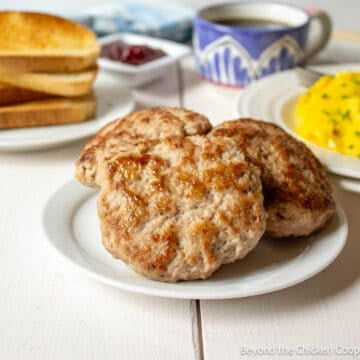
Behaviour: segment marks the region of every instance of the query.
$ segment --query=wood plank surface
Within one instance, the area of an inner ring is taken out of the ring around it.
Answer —
[[[337,203],[343,207],[348,218],[350,232],[347,245],[338,259],[322,273],[307,281],[294,287],[270,294],[242,299],[211,301],[201,301],[200,305],[204,358],[208,360],[250,358],[273,359],[282,358],[286,359],[291,358],[311,359],[318,358],[310,351],[329,351],[321,356],[322,359],[335,359],[339,356],[335,351],[360,351],[360,318],[357,314],[357,307],[360,297],[360,272],[359,268],[360,244],[359,240],[360,226],[358,215],[360,208],[360,194],[341,190],[335,186]],[[240,90],[229,89],[198,81],[192,59],[185,59],[182,64],[184,73],[184,87],[188,89],[184,95],[184,106],[204,113],[215,123],[234,117],[234,106]],[[278,353],[265,355],[260,353],[275,349]],[[288,349],[294,353],[287,355],[283,353]],[[259,351],[255,357],[254,351]]]
[[[56,255],[46,243],[42,229],[41,216],[45,201],[64,183],[73,178],[75,159],[85,141],[81,141],[65,147],[42,151],[8,154],[0,153],[0,303],[0,359],[9,360],[75,359],[79,360],[112,359],[196,359],[198,355],[198,332],[196,320],[196,303],[186,300],[177,300],[138,295],[105,286],[79,273]],[[138,107],[156,103],[173,106],[179,105],[178,74],[175,66],[170,69],[163,80],[135,92]]]
[[[335,353],[343,347],[345,352],[355,348],[359,349],[360,318],[356,311],[360,297],[360,270],[358,265],[360,253],[360,244],[359,240],[360,226],[357,213],[360,209],[360,195],[336,189],[338,202],[344,209],[347,215],[350,231],[347,245],[337,260],[324,271],[313,278],[294,287],[270,294],[250,298],[221,301],[201,301],[202,328],[205,358],[212,360],[218,359],[220,355],[227,359],[238,359],[242,354],[244,358],[253,358],[250,354],[245,352],[244,348],[251,350],[261,349],[281,348],[293,350],[294,354],[291,358],[311,359],[318,358],[310,353],[304,355],[300,351],[310,351],[314,347],[318,352],[322,349],[329,349],[329,354],[322,355],[316,354],[320,358],[329,359],[342,358]],[[278,357],[261,355],[261,359],[273,359]],[[216,340],[221,336],[221,341]]]
[[[336,198],[347,214],[350,229],[348,242],[341,256],[325,271],[302,284],[271,294],[244,299],[216,301],[194,301],[165,299],[134,294],[109,287],[88,278],[66,263],[49,249],[42,230],[41,213],[47,199],[64,183],[73,178],[74,162],[85,141],[80,141],[64,147],[42,151],[7,154],[0,153],[0,360],[61,360],[65,359],[88,360],[128,360],[147,359],[151,360],[194,359],[198,360],[266,359],[354,359],[350,352],[360,348],[360,317],[357,312],[360,296],[360,237],[359,213],[360,209],[360,195],[336,188]],[[180,70],[175,66],[167,70],[163,80],[134,91],[138,108],[161,105],[182,106],[204,113],[215,123],[236,117],[235,102],[239,94],[239,90],[215,86],[199,80],[194,68],[194,60],[190,57],[182,62]],[[333,42],[315,61],[319,63],[360,62],[360,48],[355,45],[354,36],[343,32],[335,32]],[[358,17],[359,1],[355,0],[344,2],[313,0],[310,5],[328,9],[338,28],[360,31]],[[80,12],[92,4],[103,4],[104,0],[80,0],[76,2],[65,0],[56,4],[45,0],[35,0],[30,3],[20,0],[16,0],[3,4],[3,9],[30,9],[53,12]],[[198,7],[214,3],[220,0],[176,0],[177,3]],[[309,0],[290,0],[286,2],[304,6],[309,5]],[[331,353],[324,355],[305,353],[314,349],[318,351],[330,349]],[[265,356],[259,353],[277,347],[278,354]],[[291,355],[284,355],[284,351],[294,351]],[[257,350],[260,356],[252,356]]]

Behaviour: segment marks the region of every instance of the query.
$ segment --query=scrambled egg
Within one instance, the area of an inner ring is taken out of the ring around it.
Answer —
[[[323,76],[301,96],[296,107],[296,111],[297,125],[295,130],[297,134],[311,142],[331,150],[339,152],[343,154],[360,158],[360,72],[342,72],[332,76]]]

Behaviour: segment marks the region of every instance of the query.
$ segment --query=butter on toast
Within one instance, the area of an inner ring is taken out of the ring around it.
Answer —
[[[95,34],[86,27],[69,20],[53,15],[31,12],[7,11],[0,11],[0,69],[13,69],[20,72],[38,71],[45,72],[70,72],[81,71],[90,67],[95,64],[100,51]]]
[[[4,129],[30,127],[46,125],[51,125],[75,123],[81,122],[90,119],[95,116],[96,107],[95,96],[92,94],[84,97],[67,99],[61,98],[56,98],[29,102],[11,106],[6,106],[0,107],[0,129]]]
[[[24,73],[20,73],[13,71],[4,71],[0,69],[0,82],[9,85],[19,88],[60,96],[67,96],[71,97],[76,96],[82,96],[90,92],[97,73],[97,67],[86,71],[75,73],[34,73],[30,72]]]

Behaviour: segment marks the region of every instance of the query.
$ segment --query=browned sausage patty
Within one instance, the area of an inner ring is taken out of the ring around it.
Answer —
[[[266,122],[249,119],[240,119],[222,123],[209,133],[209,137],[226,137],[235,139],[239,148],[245,153],[246,158],[260,169],[263,189],[265,207],[268,213],[267,226],[266,230],[268,234],[274,237],[303,236],[308,235],[321,228],[334,212],[335,205],[332,195],[332,190],[326,176],[324,168],[308,148],[277,126]]]
[[[98,203],[98,210],[104,247],[115,257],[122,260],[139,273],[156,280],[174,282],[179,280],[204,279],[208,277],[223,264],[232,262],[243,257],[254,248],[265,230],[266,220],[259,170],[245,159],[244,155],[233,139],[201,136],[178,136],[144,142],[141,147],[133,148],[131,152],[121,152],[114,154],[111,158],[99,165],[98,172],[98,180],[101,187]]]
[[[131,151],[131,149],[148,140],[160,139],[170,136],[184,136],[201,134],[205,134],[211,129],[211,125],[206,117],[197,113],[185,109],[175,108],[151,108],[130,113],[129,115],[111,122],[101,129],[85,146],[80,154],[76,163],[76,176],[79,181],[85,185],[93,187],[99,186],[97,179],[97,171],[98,163],[102,163],[114,153],[126,150]]]

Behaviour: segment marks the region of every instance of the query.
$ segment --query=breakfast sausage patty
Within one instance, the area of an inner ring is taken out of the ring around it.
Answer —
[[[245,159],[243,152],[239,149],[234,139],[199,136],[174,136],[145,143],[129,152],[116,153],[106,161],[99,165],[98,176],[100,187],[98,210],[104,247],[115,257],[122,260],[139,273],[156,280],[174,282],[179,280],[204,279],[210,276],[222,264],[232,262],[243,257],[254,248],[265,230],[266,220],[259,170]]]
[[[170,136],[183,136],[205,134],[212,128],[206,116],[185,109],[175,108],[152,108],[133,112],[124,117],[111,122],[101,129],[85,146],[80,154],[76,163],[76,178],[83,184],[92,187],[100,186],[97,180],[97,170],[98,164],[104,161],[114,153],[126,149],[129,151],[140,143],[146,142],[148,140],[161,139]]]
[[[273,237],[304,236],[308,235],[321,228],[334,212],[335,205],[332,195],[332,190],[327,180],[324,168],[308,148],[277,126],[266,122],[249,119],[240,119],[222,123],[209,133],[210,138],[218,137],[235,139],[240,150],[244,152],[247,159],[260,169],[263,189],[265,207],[268,214],[266,232]]]

